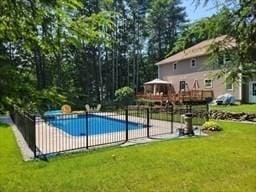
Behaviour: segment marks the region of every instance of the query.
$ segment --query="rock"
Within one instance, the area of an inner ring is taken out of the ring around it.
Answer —
[[[251,121],[256,122],[255,120],[256,118],[256,114],[241,112],[225,112],[213,110],[209,112],[209,117],[213,119],[229,120],[233,120],[234,122],[234,120],[245,121]]]
[[[240,118],[240,121],[246,121],[248,119],[248,115],[246,113],[244,116],[243,114]]]

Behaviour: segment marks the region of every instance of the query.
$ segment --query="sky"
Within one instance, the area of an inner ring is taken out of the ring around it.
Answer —
[[[188,18],[191,22],[196,21],[202,18],[211,16],[212,15],[217,12],[217,8],[213,8],[215,7],[213,3],[210,3],[214,1],[209,1],[209,3],[205,6],[202,5],[202,4],[198,7],[196,9],[196,5],[193,2],[193,0],[182,0],[182,3],[183,5],[186,9],[186,11]]]

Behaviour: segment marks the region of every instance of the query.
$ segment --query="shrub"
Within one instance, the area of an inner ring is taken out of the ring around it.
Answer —
[[[222,129],[219,124],[213,121],[207,121],[209,122],[205,122],[203,125],[203,130],[212,131],[221,131]]]
[[[139,105],[153,106],[154,105],[154,101],[149,100],[145,99],[137,99],[136,103]]]
[[[115,97],[116,97],[115,101],[122,105],[126,105],[125,106],[132,104],[134,101],[134,90],[132,88],[128,87],[123,87],[115,91]]]

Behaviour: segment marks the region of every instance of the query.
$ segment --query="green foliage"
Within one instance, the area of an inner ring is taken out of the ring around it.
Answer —
[[[253,24],[254,13],[249,19],[250,6],[253,1],[241,1],[241,5],[233,9],[224,9],[220,14],[184,28],[186,16],[180,0],[152,0],[148,1],[126,0],[115,1],[107,0],[93,0],[85,1],[73,0],[65,1],[61,0],[51,1],[38,0],[18,1],[1,0],[0,5],[1,12],[0,33],[0,76],[0,107],[2,111],[11,103],[32,108],[36,107],[36,103],[42,103],[42,91],[56,89],[56,95],[66,95],[68,101],[80,104],[106,102],[113,100],[115,90],[125,85],[132,87],[136,92],[142,87],[144,82],[154,78],[157,74],[157,69],[154,64],[165,56],[173,46],[173,53],[202,40],[223,34],[227,34],[236,38],[239,46],[234,51],[229,67],[229,71],[222,71],[231,75],[231,79],[236,79],[237,72],[242,71],[249,76],[256,66],[253,61],[255,50],[255,28]],[[179,40],[174,44],[180,31]]]
[[[221,131],[222,130],[221,126],[216,122],[211,120],[206,122],[202,125],[203,129],[203,130],[212,131]]]
[[[204,40],[214,38],[219,36],[224,35],[228,32],[229,26],[229,21],[230,13],[229,9],[225,8],[224,7],[219,13],[208,18],[205,18],[194,23],[188,24],[183,30],[179,36],[173,47],[171,51],[168,55],[171,55],[178,52],[190,47]]]
[[[255,19],[256,21],[255,7],[256,3],[255,0],[244,0],[240,1],[230,0],[224,2],[217,0],[213,1],[220,5],[223,9],[217,16],[215,20],[212,21],[204,27],[217,34],[221,31],[228,36],[225,40],[226,44],[230,42],[231,38],[234,38],[236,42],[236,46],[229,44],[228,46],[223,46],[223,44],[217,44],[213,46],[210,50],[212,54],[210,63],[218,63],[219,58],[224,55],[230,56],[230,62],[225,63],[225,65],[214,75],[217,77],[221,77],[225,76],[229,81],[237,83],[240,78],[241,73],[245,79],[250,79],[255,75],[256,67],[255,50],[256,52],[256,30]],[[203,1],[197,0],[197,4],[202,3],[208,4],[208,0]]]
[[[79,71],[76,59],[74,56],[81,48],[84,44],[97,46],[101,43],[107,44],[110,40],[109,32],[113,26],[112,19],[112,13],[107,11],[98,11],[87,15],[87,4],[78,0],[62,1],[63,0],[51,1],[36,0],[26,1],[12,1],[4,0],[0,2],[0,8],[2,11],[0,27],[0,60],[1,64],[0,69],[0,109],[5,110],[14,104],[32,111],[45,109],[47,106],[58,105],[64,100],[63,93],[69,93],[73,95],[78,89],[74,79]]]
[[[154,105],[154,101],[145,99],[140,99],[136,100],[136,102],[139,106],[140,105],[153,106]]]
[[[177,32],[183,29],[183,25],[186,21],[185,16],[186,18],[185,8],[181,4],[180,0],[156,0],[150,1],[149,10],[149,14],[147,20],[148,20],[149,46],[149,53],[150,53],[149,57],[153,59],[157,62],[161,59],[163,59],[173,45],[177,37]]]
[[[134,101],[134,90],[132,88],[128,87],[123,87],[115,91],[116,102],[121,103],[119,104],[124,105],[126,106],[133,103]]]

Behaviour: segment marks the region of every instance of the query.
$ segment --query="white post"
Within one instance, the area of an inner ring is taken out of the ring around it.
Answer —
[[[158,64],[158,79],[160,79],[160,66]]]
[[[156,95],[156,84],[154,84],[153,87],[153,95]]]

